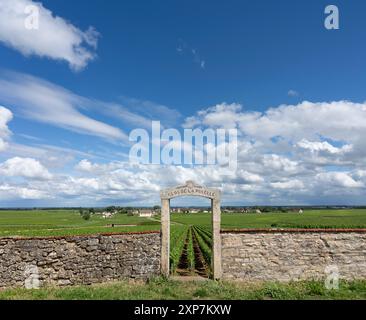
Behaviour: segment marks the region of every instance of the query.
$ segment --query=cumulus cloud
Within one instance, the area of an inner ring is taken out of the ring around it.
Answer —
[[[19,51],[26,56],[34,55],[68,62],[71,68],[77,70],[83,69],[86,65],[96,57],[95,50],[97,46],[98,34],[96,30],[91,27],[86,31],[82,31],[63,18],[55,15],[40,3],[30,0],[1,0],[0,5],[0,41],[4,44]],[[38,28],[34,29],[26,28],[26,20],[32,12],[27,12],[27,8],[38,8]]]
[[[286,173],[298,173],[300,169],[299,168],[299,164],[295,161],[289,159],[283,156],[281,156],[276,154],[272,154],[270,155],[263,155],[262,162],[264,167],[277,172]]]
[[[207,109],[199,111],[196,115],[187,119],[185,126],[188,127],[193,123],[197,126],[198,124],[202,125],[220,127],[232,127],[240,129],[243,133],[251,137],[259,139],[268,139],[281,137],[287,140],[294,139],[299,140],[313,138],[317,139],[321,136],[327,137],[336,141],[347,139],[352,141],[360,138],[362,134],[366,133],[366,124],[364,120],[366,116],[366,104],[356,103],[345,101],[318,103],[314,103],[306,101],[296,105],[282,105],[276,108],[271,108],[264,113],[256,112],[244,111],[241,105],[223,103]]]
[[[6,200],[18,199],[33,200],[37,200],[50,198],[50,196],[45,192],[35,189],[30,189],[25,187],[6,185],[0,185],[0,193],[1,199]]]
[[[12,112],[6,108],[1,106],[0,107],[0,152],[5,150],[7,146],[7,142],[6,141],[9,137],[11,133],[8,127],[8,123],[12,120],[13,116]]]
[[[297,144],[300,148],[308,150],[311,152],[315,153],[324,152],[331,154],[342,154],[353,151],[352,150],[352,145],[345,145],[339,148],[334,146],[329,143],[325,141],[324,142],[314,141],[314,142],[304,139],[297,143]]]
[[[40,179],[44,180],[53,178],[52,176],[46,168],[38,161],[34,159],[30,158],[25,158],[15,157],[8,160],[1,164],[0,165],[0,174],[5,176],[16,177],[22,177],[34,179]]]
[[[364,184],[360,181],[355,181],[348,173],[344,172],[322,172],[324,173],[317,174],[316,177],[317,180],[324,183],[324,185],[329,187],[331,186],[349,188],[360,188],[364,187]]]
[[[348,101],[322,102],[316,103],[305,101],[296,105],[282,105],[275,108],[271,108],[264,112],[253,112],[244,110],[240,104],[230,104],[224,103],[199,111],[193,116],[187,118],[183,125],[187,128],[237,128],[239,133],[238,152],[238,174],[244,168],[252,174],[256,174],[263,180],[250,185],[245,179],[233,181],[223,179],[222,184],[226,186],[230,185],[230,190],[235,194],[245,191],[252,201],[251,195],[255,195],[256,200],[266,197],[268,202],[288,203],[292,201],[318,203],[327,200],[332,203],[341,203],[353,195],[362,204],[362,199],[358,198],[361,190],[365,190],[365,170],[366,144],[364,138],[366,131],[366,103],[356,103]],[[341,193],[345,197],[338,197]]]
[[[296,189],[298,190],[304,188],[304,184],[302,181],[298,180],[288,180],[290,181],[279,182],[275,182],[271,183],[271,186],[276,189]]]
[[[99,203],[107,203],[151,205],[159,203],[159,189],[180,184],[188,180],[193,180],[204,185],[221,188],[223,192],[223,201],[227,204],[260,204],[275,205],[306,204],[362,204],[366,187],[366,155],[364,139],[366,118],[366,109],[363,104],[341,101],[328,103],[316,103],[304,102],[297,105],[276,107],[262,113],[245,111],[240,104],[221,104],[201,111],[185,120],[184,127],[221,128],[235,128],[239,130],[238,153],[238,169],[231,175],[227,175],[224,167],[219,165],[201,166],[178,166],[144,165],[120,161],[96,161],[85,155],[78,155],[81,157],[68,174],[52,174],[52,178],[47,181],[47,186],[40,180],[29,178],[27,183],[19,185],[9,177],[2,178],[8,187],[36,190],[46,198],[53,195],[72,204]]]
[[[258,174],[243,169],[239,169],[236,176],[224,176],[222,167],[217,166],[197,167],[191,168],[180,166],[164,166],[133,164],[126,162],[97,163],[84,159],[77,164],[75,174],[55,174],[46,184],[40,180],[29,178],[26,184],[19,184],[15,181],[5,181],[6,189],[12,188],[14,198],[25,197],[25,190],[32,190],[32,193],[40,199],[62,199],[68,203],[76,205],[106,203],[144,205],[151,205],[159,203],[159,192],[161,188],[178,185],[188,180],[193,180],[205,185],[222,189],[224,203],[231,204],[235,203],[256,204],[279,204],[304,203],[304,199],[309,199],[315,203],[328,199],[334,203],[344,204],[345,199],[339,195],[352,194],[352,190],[363,192],[365,186],[363,182],[366,178],[361,172],[354,172],[332,173],[326,172],[307,174],[301,174],[287,178],[281,171],[265,172]],[[16,193],[15,190],[23,190],[22,193]]]
[[[185,121],[183,125],[184,128],[192,128],[198,126],[216,127],[231,128],[237,128],[238,122],[246,120],[242,117],[247,116],[247,115],[240,113],[242,106],[239,104],[229,104],[223,103],[198,112],[196,116],[188,117]],[[240,117],[238,120],[238,115]]]
[[[297,148],[304,149],[314,152],[325,152],[331,154],[345,154],[362,157],[366,154],[365,144],[366,126],[366,103],[355,103],[346,101],[315,103],[305,101],[297,105],[282,105],[276,108],[271,108],[265,112],[252,112],[243,110],[242,105],[223,103],[200,111],[195,115],[186,119],[183,127],[196,127],[237,128],[241,135],[241,141],[254,141],[256,148],[266,149],[266,154],[271,151],[280,152],[293,152]],[[330,141],[338,145],[342,145],[341,147],[331,144]]]

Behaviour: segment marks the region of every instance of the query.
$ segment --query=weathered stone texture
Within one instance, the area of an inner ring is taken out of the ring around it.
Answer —
[[[57,238],[31,239],[24,239],[0,238],[0,288],[11,287],[24,287],[26,278],[30,276],[26,271],[34,265],[38,269],[40,286],[51,285],[61,285],[88,284],[130,278],[138,278],[145,279],[160,274],[160,233],[144,233],[142,234],[101,235],[95,236],[84,236]]]
[[[322,280],[328,275],[325,271],[326,266],[338,266],[340,279],[366,279],[366,232],[294,232],[280,232],[222,233],[222,257],[223,279],[271,281]]]

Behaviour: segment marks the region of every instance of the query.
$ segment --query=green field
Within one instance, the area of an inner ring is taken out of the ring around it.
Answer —
[[[4,237],[9,236],[50,236],[73,235],[78,235],[104,233],[130,232],[152,230],[160,230],[160,222],[134,216],[128,216],[124,214],[118,214],[109,219],[104,219],[99,215],[93,215],[89,221],[83,220],[77,210],[30,210],[26,211],[0,211],[0,236]],[[112,223],[117,226],[111,227]]]
[[[302,214],[294,213],[268,213],[256,214],[252,213],[246,214],[222,214],[221,229],[253,228],[366,228],[366,209],[350,209],[348,210],[312,210],[306,211]],[[211,214],[172,214],[172,221],[174,222],[189,225],[211,226]]]
[[[326,290],[322,282],[301,282],[286,284],[273,283],[253,284],[239,284],[209,281],[199,282],[177,282],[158,278],[147,283],[137,283],[121,282],[109,284],[63,288],[45,288],[38,290],[12,289],[0,291],[0,299],[366,299],[366,281],[342,282],[339,290]],[[94,215],[87,221],[82,218],[77,210],[30,210],[26,211],[0,211],[0,237],[21,236],[52,236],[149,231],[160,230],[160,222],[158,217],[152,219],[118,214],[110,219],[104,219],[98,215]],[[171,268],[172,274],[210,276],[211,242],[211,214],[171,214]],[[366,209],[354,209],[352,210],[310,210],[302,213],[222,214],[222,229],[263,228],[366,228]],[[117,226],[111,228],[112,223]]]
[[[78,210],[26,210],[24,211],[0,211],[0,237],[24,236],[35,237],[96,234],[101,233],[114,233],[148,231],[155,231],[160,230],[160,217],[150,218],[142,218],[125,214],[116,214],[113,218],[105,219],[98,215],[94,215],[87,221],[81,218]],[[179,275],[197,275],[210,278],[211,272],[211,249],[212,245],[211,222],[211,214],[206,212],[201,214],[171,214],[171,241],[170,264],[172,273]],[[348,210],[307,210],[303,214],[295,213],[268,213],[256,214],[252,213],[242,214],[222,214],[221,229],[264,228],[366,228],[366,209],[350,209]]]
[[[76,235],[100,233],[119,232],[152,231],[160,229],[159,217],[152,219],[133,216],[128,216],[124,214],[118,214],[110,219],[104,219],[98,215],[93,215],[89,221],[83,220],[77,210],[37,210],[13,211],[0,211],[0,236],[4,237],[9,236],[45,236]],[[351,209],[347,210],[312,210],[306,211],[302,214],[294,213],[274,213],[252,214],[222,214],[222,221],[221,225],[222,229],[257,228],[366,228],[366,209]],[[172,226],[202,226],[209,227],[211,224],[211,214],[207,213],[203,214],[172,214],[171,218]],[[115,223],[114,229],[110,226]]]
[[[197,300],[207,299],[224,300],[303,300],[310,299],[315,300],[334,299],[366,299],[366,281],[340,282],[339,290],[327,290],[322,282],[312,281],[289,283],[235,283],[208,281],[192,282],[180,282],[158,278],[152,280],[147,283],[141,282],[130,282],[126,281],[113,283],[87,286],[80,286],[60,288],[43,288],[38,290],[16,289],[0,290],[0,300],[14,300],[18,299],[27,300],[94,300],[139,300],[143,299],[150,300],[166,300],[170,299]]]

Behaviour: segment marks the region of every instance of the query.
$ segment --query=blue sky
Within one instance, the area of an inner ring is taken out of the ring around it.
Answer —
[[[287,91],[293,88],[300,90],[303,98],[324,101],[348,98],[363,101],[365,97],[360,87],[366,76],[363,70],[366,63],[364,56],[365,47],[363,40],[366,23],[364,16],[366,5],[363,1],[338,1],[341,18],[341,28],[337,32],[324,29],[324,8],[330,1],[255,1],[230,1],[226,3],[213,1],[187,1],[183,3],[164,1],[152,3],[145,1],[111,1],[107,6],[104,1],[87,1],[79,0],[72,3],[65,1],[43,1],[44,6],[84,30],[92,24],[101,35],[98,45],[97,58],[83,72],[73,73],[64,65],[48,59],[26,58],[4,47],[0,50],[2,67],[27,73],[49,80],[82,95],[104,100],[114,100],[122,95],[152,101],[178,109],[187,116],[198,109],[215,104],[219,101],[239,102],[254,110],[262,110],[284,103],[293,103],[294,99],[287,96]],[[203,71],[189,53],[179,55],[176,50],[180,44],[180,40],[185,41],[189,47],[197,50],[206,64]]]
[[[223,200],[228,204],[362,204],[366,180],[362,138],[365,129],[362,123],[364,112],[366,69],[365,49],[366,3],[358,0],[342,1],[205,1],[104,1],[98,0],[58,1],[42,0],[39,30],[30,31],[23,28],[24,6],[38,3],[30,0],[3,0],[0,7],[0,98],[3,111],[0,115],[0,139],[6,147],[0,148],[0,206],[57,205],[156,204],[159,187],[180,183],[190,178],[227,190]],[[133,128],[148,127],[150,120],[160,120],[165,126],[179,129],[192,123],[192,116],[200,126],[218,128],[225,120],[241,132],[239,150],[248,153],[239,155],[239,168],[235,178],[212,178],[220,169],[210,168],[168,168],[169,180],[162,168],[131,168],[128,163],[128,146],[124,140]],[[337,5],[340,13],[340,30],[327,30],[324,26],[324,8],[330,4]],[[214,116],[223,119],[221,123],[209,121]],[[276,115],[268,113],[269,108],[275,109]],[[352,121],[358,122],[350,129]],[[329,121],[323,128],[318,126]]]

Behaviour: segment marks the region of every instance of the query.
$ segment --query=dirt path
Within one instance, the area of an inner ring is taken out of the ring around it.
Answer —
[[[209,276],[209,272],[208,267],[206,263],[200,247],[195,233],[192,229],[193,246],[195,259],[195,273],[196,273],[200,276],[204,277],[208,277]]]
[[[187,232],[187,236],[186,236],[184,245],[182,251],[182,252],[177,268],[176,273],[181,276],[187,276],[192,274],[188,268],[189,264],[188,263],[188,250],[189,238],[190,232]]]

